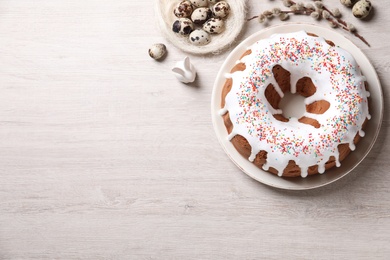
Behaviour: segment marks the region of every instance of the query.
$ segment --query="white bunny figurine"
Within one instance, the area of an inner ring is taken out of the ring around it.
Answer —
[[[196,77],[196,71],[194,67],[190,62],[190,61],[189,57],[185,57],[184,61],[181,61],[177,62],[175,66],[172,70],[178,80],[184,83],[189,83],[194,82],[194,81]]]

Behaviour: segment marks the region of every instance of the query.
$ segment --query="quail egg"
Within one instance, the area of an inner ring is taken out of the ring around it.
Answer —
[[[196,24],[200,25],[205,23],[211,16],[212,14],[211,10],[207,7],[201,7],[194,10],[191,16],[191,20]]]
[[[202,46],[208,44],[211,40],[210,35],[205,31],[201,29],[196,29],[189,35],[189,39],[192,45]]]
[[[208,5],[208,0],[190,0],[193,6],[198,7],[207,7]]]
[[[175,9],[174,8],[174,13],[176,17],[181,18],[188,18],[191,16],[193,9],[193,8],[190,1],[186,0],[179,2]]]
[[[156,60],[158,60],[162,58],[166,53],[166,47],[165,45],[161,43],[156,43],[158,44],[154,44],[150,47],[148,52],[150,57]]]
[[[358,0],[340,0],[340,3],[344,5],[345,6],[350,7],[354,6],[352,5]]]
[[[174,22],[172,26],[172,31],[181,35],[189,35],[194,29],[194,25],[192,21],[190,19],[186,18],[180,18]]]
[[[368,0],[360,0],[353,6],[352,11],[353,15],[358,18],[362,19],[368,16],[372,8],[372,5],[370,1]]]
[[[230,7],[228,3],[224,1],[221,1],[217,3],[213,6],[213,13],[215,17],[223,18],[227,16],[228,15],[230,11]]]
[[[224,29],[224,21],[220,18],[212,18],[208,20],[204,24],[202,29],[211,34],[217,34],[221,33]]]

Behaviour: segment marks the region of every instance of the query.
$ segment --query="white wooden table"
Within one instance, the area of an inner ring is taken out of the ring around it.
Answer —
[[[0,259],[390,259],[390,201],[389,132],[390,32],[389,0],[372,0],[376,10],[370,21],[359,21],[336,0],[325,1],[331,7],[340,7],[345,19],[354,23],[361,34],[372,44],[371,48],[342,30],[369,58],[377,70],[384,91],[385,107],[383,126],[377,142],[369,155],[352,173],[334,184],[310,191],[296,192],[274,189],[254,181],[239,170],[226,155],[217,140],[211,123],[210,102],[213,83],[219,68],[231,49],[217,56],[190,56],[198,71],[198,78],[194,84],[184,85],[176,80],[169,69],[186,55],[164,39],[157,28],[153,16],[153,1],[118,0],[114,1],[94,0],[0,0]],[[147,51],[150,45],[158,42],[166,43],[169,53],[163,61],[157,62],[149,58]],[[248,17],[272,7],[281,6],[281,1],[250,0]],[[239,42],[265,26],[253,21],[247,24]],[[309,17],[293,16],[291,22],[315,22]],[[271,24],[282,23],[274,19]],[[317,22],[324,27],[326,22]]]

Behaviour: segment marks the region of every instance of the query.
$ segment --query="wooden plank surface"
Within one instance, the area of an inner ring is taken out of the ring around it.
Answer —
[[[217,141],[211,122],[210,103],[212,88],[216,74],[229,52],[208,56],[190,56],[198,71],[198,78],[194,84],[184,85],[178,82],[169,69],[186,55],[164,39],[155,24],[152,1],[54,0],[1,0],[0,8],[0,259],[390,259],[390,225],[389,108],[390,56],[389,52],[390,2],[383,0],[374,1],[374,15],[367,21],[359,21],[352,17],[350,10],[342,7],[338,0],[326,1],[330,7],[340,7],[346,20],[354,22],[360,33],[372,44],[371,48],[343,31],[339,30],[363,50],[377,70],[384,91],[385,111],[383,126],[377,142],[368,157],[350,175],[331,185],[314,190],[297,192],[274,189],[258,183],[245,175],[230,161]],[[166,43],[169,53],[163,61],[155,62],[147,56],[147,47],[156,42]],[[281,6],[281,1],[259,1],[249,0],[248,18],[272,7]],[[240,40],[263,28],[262,24],[252,21],[246,25]],[[289,21],[318,23],[309,17],[293,16]],[[269,24],[281,23],[274,19]]]

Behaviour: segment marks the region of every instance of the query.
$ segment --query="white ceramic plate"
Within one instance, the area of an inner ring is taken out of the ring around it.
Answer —
[[[324,186],[337,180],[349,173],[363,160],[372,148],[379,133],[383,115],[383,96],[380,82],[374,68],[368,59],[360,49],[349,40],[335,30],[308,24],[287,23],[282,25],[267,28],[256,33],[246,39],[235,48],[229,55],[223,64],[218,74],[213,88],[211,109],[212,115],[213,125],[219,140],[226,153],[237,166],[245,173],[256,180],[267,185],[283,189],[294,190],[304,190]],[[227,131],[224,125],[222,117],[219,115],[221,99],[221,91],[226,78],[223,76],[228,73],[245,50],[251,45],[257,41],[268,37],[276,33],[287,33],[302,30],[316,34],[334,42],[337,45],[349,51],[357,61],[368,82],[371,95],[369,99],[369,106],[371,117],[365,129],[366,134],[357,145],[357,149],[353,152],[341,163],[341,167],[335,167],[321,174],[304,178],[299,177],[295,178],[282,178],[262,170],[249,161],[238,153],[227,137]]]

